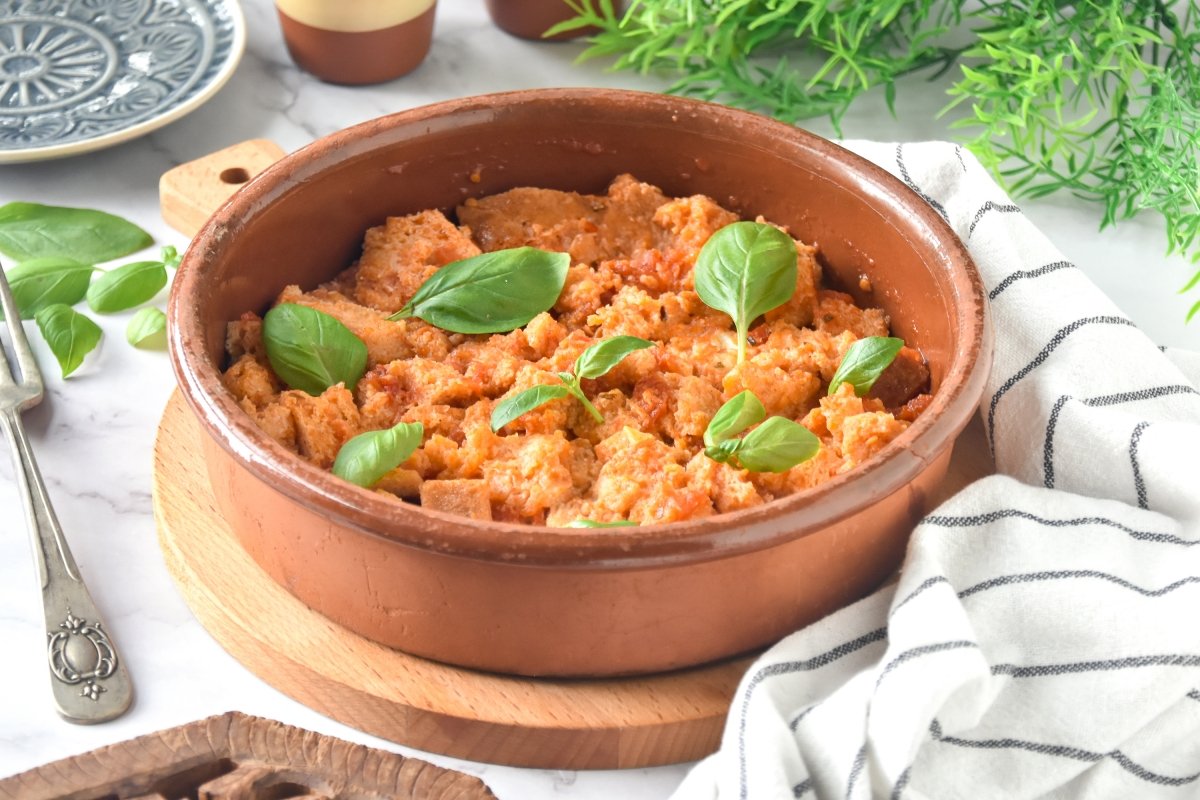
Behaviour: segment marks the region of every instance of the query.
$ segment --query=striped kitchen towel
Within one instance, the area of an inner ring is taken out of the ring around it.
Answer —
[[[999,474],[971,485],[925,518],[915,531],[899,582],[781,641],[753,665],[736,691],[720,750],[692,769],[674,798],[936,798],[1200,798],[1200,354],[1158,348],[1022,215],[971,156],[954,145],[853,143],[850,148],[895,173],[940,212],[968,246],[988,289],[996,346],[994,366],[980,409]]]

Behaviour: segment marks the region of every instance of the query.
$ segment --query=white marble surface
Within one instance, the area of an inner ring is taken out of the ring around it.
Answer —
[[[382,747],[410,752],[357,732],[306,709],[255,678],[217,646],[191,616],[168,576],[157,549],[150,493],[151,449],[157,422],[174,383],[165,353],[135,351],[124,343],[125,314],[101,319],[106,343],[78,376],[64,382],[39,337],[32,336],[48,379],[47,401],[26,415],[26,422],[61,520],[94,595],[126,657],[139,691],[135,708],[121,720],[95,727],[76,727],[58,720],[50,702],[38,589],[9,464],[0,466],[0,777],[61,757],[233,708]],[[346,125],[432,101],[485,92],[552,85],[597,85],[657,89],[656,79],[605,73],[600,64],[573,65],[580,45],[529,43],[510,38],[490,26],[481,0],[442,0],[431,55],[416,73],[388,84],[363,89],[325,86],[296,69],[287,57],[269,0],[243,0],[249,27],[249,48],[233,80],[208,104],[184,119],[135,142],[73,159],[0,167],[0,203],[17,200],[101,208],[134,219],[162,242],[184,247],[188,240],[163,224],[157,206],[157,177],[168,168],[244,139],[266,137],[290,150]],[[1096,211],[1067,197],[1022,204],[1034,221],[1160,344],[1200,348],[1200,324],[1182,324],[1189,300],[1173,294],[1190,273],[1183,258],[1164,258],[1159,222],[1148,218],[1098,234]],[[672,791],[687,767],[580,773],[513,769],[426,755],[430,760],[483,776],[500,798],[664,798]],[[936,87],[917,81],[902,88],[900,119],[887,118],[881,103],[860,105],[844,121],[847,137],[910,140],[946,137],[945,123],[933,117],[943,101]],[[812,129],[829,135],[828,125],[817,123]]]

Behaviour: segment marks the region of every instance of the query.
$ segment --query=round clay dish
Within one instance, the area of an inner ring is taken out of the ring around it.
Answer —
[[[982,283],[962,244],[935,211],[885,171],[810,133],[749,113],[677,97],[608,90],[538,90],[462,99],[383,117],[325,137],[282,160],[249,183],[210,219],[194,240],[174,282],[169,308],[171,355],[182,390],[206,434],[204,455],[219,505],[247,551],[275,580],[313,608],[361,635],[414,654],[475,668],[532,675],[611,675],[657,671],[693,665],[761,647],[868,593],[899,566],[909,533],[946,470],[952,445],[980,400],[990,360]],[[828,282],[889,313],[894,333],[926,354],[935,392],[933,403],[910,428],[875,458],[813,490],[747,510],[669,525],[593,530],[555,529],[468,520],[398,502],[353,486],[297,458],[260,431],[221,384],[226,324],[248,310],[262,313],[287,283],[311,289],[355,260],[365,231],[389,217],[437,207],[449,212],[465,199],[525,185],[597,193],[624,171],[662,188],[670,197],[703,193],[748,219],[760,214],[818,247]],[[870,292],[859,289],[861,275],[869,276]]]

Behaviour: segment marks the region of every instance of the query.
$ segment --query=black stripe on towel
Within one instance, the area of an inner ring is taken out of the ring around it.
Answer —
[[[813,790],[813,782],[811,777],[809,777],[794,786],[792,790],[794,798],[798,798]]]
[[[991,667],[992,675],[1006,675],[1013,678],[1025,678],[1054,677],[1063,675],[1124,670],[1158,666],[1177,667],[1193,667],[1200,666],[1200,655],[1192,654],[1158,654],[1125,657],[1112,659],[1067,663],[1035,665],[996,664]]]
[[[1135,427],[1131,436],[1129,451],[1135,490],[1139,508],[1148,509],[1147,491],[1138,460],[1138,449],[1143,432],[1151,424],[1148,422],[1141,422]]]
[[[1020,213],[1021,209],[1017,206],[1013,204],[998,204],[991,201],[986,201],[983,205],[976,213],[968,231],[968,239],[972,236],[977,225],[987,212],[991,211],[995,211],[999,213]]]
[[[918,187],[913,180],[910,175],[905,164],[903,154],[903,144],[897,144],[895,154],[896,161],[903,181],[928,204],[938,212],[945,221],[949,219],[947,213],[942,205],[938,201],[927,194]]]
[[[1133,529],[1116,521],[1103,517],[1086,517],[1058,520],[1050,520],[1020,509],[1003,509],[977,515],[955,516],[938,515],[926,517],[921,523],[944,527],[974,527],[986,525],[1001,519],[1014,517],[1030,521],[1048,527],[1070,527],[1086,525],[1102,525],[1120,530],[1136,540],[1178,545],[1186,547],[1200,545],[1200,540],[1190,540],[1171,534]]]
[[[1057,261],[1032,270],[1017,270],[1007,276],[993,289],[989,293],[989,300],[993,300],[1015,282],[1024,279],[1036,278],[1063,269],[1069,268],[1074,269],[1075,265],[1068,261]]]
[[[902,792],[906,787],[909,781],[911,773],[912,765],[910,764],[900,775],[896,783],[890,796],[891,800],[900,800]]]
[[[1102,407],[1183,394],[1200,396],[1200,391],[1189,385],[1166,385],[1083,399],[1082,403],[1090,407]],[[1059,415],[1064,404],[1073,399],[1070,395],[1064,395],[1058,399],[1052,409],[1048,422],[1043,454],[1044,464],[1044,485],[1048,488],[1054,488],[1055,480],[1053,461],[1053,441]]]
[[[935,731],[931,730],[935,739],[942,743],[971,749],[1018,749],[1043,755],[1059,757],[1090,763],[1096,763],[1106,758],[1110,758],[1131,774],[1147,782],[1165,786],[1183,786],[1200,779],[1200,773],[1184,776],[1169,776],[1154,772],[1135,762],[1118,749],[1103,753],[1065,745],[1058,745],[1036,742],[1009,737],[992,739],[974,740],[941,735],[940,727]]]
[[[745,800],[748,796],[746,752],[746,741],[745,737],[747,713],[752,694],[758,685],[768,678],[792,673],[816,670],[874,643],[887,639],[887,628],[878,628],[844,643],[812,658],[770,665],[762,668],[752,675],[743,693],[739,716],[739,732],[738,736],[740,799]]]
[[[867,747],[865,743],[858,751],[853,762],[849,776],[845,796],[846,800],[851,799],[854,786],[865,765]]]
[[[1043,363],[1066,338],[1081,328],[1095,324],[1108,324],[1135,327],[1131,321],[1125,318],[1116,316],[1096,316],[1077,320],[1059,330],[1035,357],[1024,367],[1005,382],[991,398],[987,419],[987,425],[990,449],[994,454],[995,446],[994,418],[997,406],[1002,397],[1031,372]]]
[[[1026,573],[1016,573],[992,578],[976,584],[958,593],[958,597],[964,599],[972,595],[1001,586],[1070,579],[1096,579],[1109,582],[1147,597],[1160,597],[1168,594],[1181,587],[1200,582],[1200,576],[1191,575],[1180,579],[1157,589],[1147,589],[1118,576],[1095,570],[1061,570]]]

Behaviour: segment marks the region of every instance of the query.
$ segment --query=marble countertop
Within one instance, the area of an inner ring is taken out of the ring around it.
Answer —
[[[58,514],[94,596],[124,653],[137,685],[136,706],[120,720],[94,727],[71,726],[55,716],[49,692],[38,589],[10,466],[0,463],[0,668],[0,777],[116,741],[230,710],[239,710],[392,750],[415,752],[367,736],[307,709],[257,679],[222,650],[196,622],[175,589],[159,555],[151,506],[151,453],[156,427],[175,382],[165,353],[137,351],[124,343],[125,316],[100,318],[106,341],[81,372],[64,382],[39,336],[31,336],[47,375],[47,401],[26,414],[26,423]],[[492,27],[481,0],[445,0],[438,9],[434,45],[425,63],[411,75],[381,86],[352,88],[324,85],[297,69],[288,59],[270,1],[243,0],[249,31],[248,49],[232,81],[201,109],[155,133],[114,148],[63,160],[0,167],[0,204],[15,200],[100,208],[137,221],[161,243],[184,248],[188,239],[167,227],[158,212],[158,176],[167,169],[242,140],[268,137],[289,151],[329,132],[376,116],[462,95],[531,87],[581,85],[660,89],[657,79],[605,72],[601,63],[573,64],[581,45],[523,42]],[[1200,322],[1189,327],[1182,322],[1191,299],[1174,294],[1191,272],[1183,257],[1164,257],[1161,224],[1151,217],[1098,233],[1098,210],[1065,197],[1021,204],[1033,221],[1160,344],[1200,349]],[[664,798],[676,787],[688,765],[621,771],[573,772],[528,770],[465,762],[430,754],[417,755],[482,777],[500,798]],[[843,122],[847,137],[916,140],[947,137],[948,131],[934,113],[944,101],[937,87],[917,81],[902,88],[899,119],[889,118],[880,103],[862,102]],[[811,129],[831,136],[827,123],[816,122]]]

